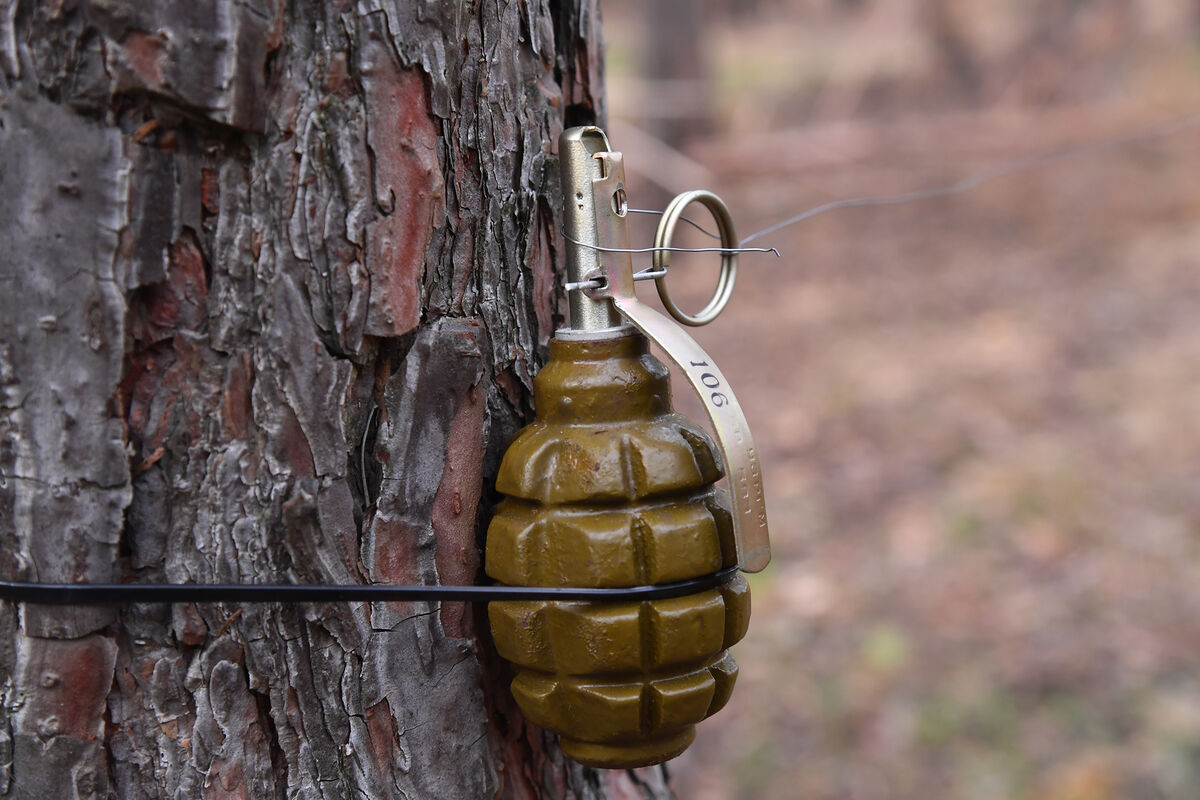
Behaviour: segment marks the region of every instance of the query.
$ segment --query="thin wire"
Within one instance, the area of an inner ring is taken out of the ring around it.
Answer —
[[[1166,137],[1200,125],[1200,113],[1194,113],[1127,133],[1008,162],[973,174],[953,183],[887,196],[859,197],[827,203],[808,210],[742,238],[741,245],[824,213],[849,208],[900,204],[954,195],[970,190],[985,182],[1061,160],[1115,150],[1129,145]]]
[[[639,254],[643,253],[664,252],[716,253],[727,254],[749,252],[772,253],[780,258],[780,253],[776,247],[759,247],[749,248],[741,247],[725,248],[721,247],[699,248],[665,247],[633,248],[618,248],[606,247],[583,242],[573,238],[564,231],[562,235],[568,241],[579,246],[602,252]]]
[[[972,174],[954,183],[915,190],[894,195],[868,196],[833,201],[809,209],[742,238],[737,248],[693,248],[671,247],[633,248],[609,248],[578,241],[563,233],[564,238],[577,245],[602,252],[648,253],[660,251],[677,252],[715,252],[719,253],[770,252],[780,257],[778,248],[752,248],[743,246],[749,242],[825,213],[851,208],[896,205],[956,195],[970,190],[986,182],[1062,160],[1114,150],[1134,144],[1163,138],[1200,125],[1200,111],[1105,139],[1095,140],[1007,162]],[[687,217],[679,218],[713,239],[721,238]],[[660,210],[628,208],[631,213],[661,215],[666,212]]]
[[[830,202],[812,208],[742,238],[739,243],[743,245],[753,240],[822,214],[842,209],[903,204],[961,194],[989,181],[1065,159],[1104,152],[1139,143],[1166,137],[1185,130],[1200,126],[1200,113],[1195,113],[1106,139],[1097,140],[1008,162],[973,174],[951,184],[925,188],[894,195],[858,197]],[[687,217],[679,218],[711,238],[721,238]],[[629,208],[629,212],[662,215],[663,211]],[[756,252],[748,249],[737,252]]]
[[[679,217],[679,222],[686,222],[701,233],[709,237],[709,239],[720,239],[720,235],[712,233],[714,232],[703,227],[703,225],[687,217]],[[664,212],[651,209],[624,209],[632,213],[652,213],[656,216],[661,217]]]
[[[367,458],[366,451],[370,427],[375,416],[378,411],[378,407],[372,401],[372,407],[365,424],[360,449],[360,476],[364,501],[364,509],[369,508],[371,504],[370,492],[367,478],[366,465]]]

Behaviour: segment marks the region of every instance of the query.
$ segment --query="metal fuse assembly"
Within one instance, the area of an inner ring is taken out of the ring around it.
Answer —
[[[703,351],[673,322],[637,301],[628,242],[623,164],[598,127],[568,129],[560,138],[571,324],[552,339],[549,363],[535,378],[536,420],[519,433],[504,456],[496,488],[505,495],[488,529],[485,570],[496,581],[519,586],[625,587],[665,583],[712,574],[735,566],[757,572],[770,560],[760,470],[747,425],[723,376]],[[719,586],[673,599],[606,603],[539,601],[490,603],[489,618],[497,649],[516,669],[511,691],[529,720],[560,734],[564,752],[584,764],[623,769],[660,762],[680,754],[694,738],[694,726],[726,705],[738,670],[727,649],[745,635],[750,613],[749,588],[739,574]],[[651,340],[660,346],[700,393],[722,446],[715,445],[703,428],[671,410],[669,369],[649,352]],[[677,204],[671,223],[693,199],[713,207],[726,249],[736,247],[731,220],[716,195],[694,193]],[[722,252],[723,270],[718,296],[700,316],[716,317],[732,289],[737,254]],[[733,496],[715,487],[728,468]],[[670,231],[660,231],[661,247],[669,247]],[[668,259],[655,260],[662,279]]]

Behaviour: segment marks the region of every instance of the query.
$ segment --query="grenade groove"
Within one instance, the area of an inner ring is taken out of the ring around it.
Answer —
[[[486,572],[506,585],[620,587],[671,582],[705,575],[736,563],[732,523],[725,494],[711,485],[724,474],[720,458],[704,430],[671,410],[668,369],[650,355],[645,338],[635,335],[617,339],[551,342],[551,360],[534,381],[538,420],[520,432],[504,456],[496,486],[504,495],[487,533]],[[729,699],[738,669],[727,649],[745,634],[750,612],[748,585],[739,574],[725,586],[678,598],[641,602],[492,602],[488,615],[499,654],[514,665],[513,695],[529,720],[561,735],[565,753],[592,766],[620,768],[656,763],[678,755],[694,738],[694,725],[719,710]]]

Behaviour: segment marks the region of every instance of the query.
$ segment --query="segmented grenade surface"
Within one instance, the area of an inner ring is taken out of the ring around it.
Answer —
[[[649,354],[646,339],[636,335],[608,341],[551,341],[551,360],[534,381],[538,420],[520,432],[504,456],[496,487],[508,497],[498,507],[487,534],[486,571],[492,578],[511,585],[621,587],[669,582],[706,575],[736,563],[731,516],[723,493],[711,485],[723,475],[720,459],[704,430],[670,410],[669,372]],[[723,587],[679,598],[630,603],[536,602],[492,602],[488,614],[499,653],[517,667],[511,690],[527,718],[561,735],[564,751],[584,764],[622,768],[660,762],[681,753],[694,738],[694,725],[719,710],[729,699],[738,669],[727,649],[745,634],[750,610],[748,586],[740,575]]]

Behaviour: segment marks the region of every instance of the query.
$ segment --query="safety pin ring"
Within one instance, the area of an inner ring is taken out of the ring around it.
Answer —
[[[654,271],[663,273],[655,279],[657,291],[664,306],[674,319],[685,325],[696,327],[710,323],[721,313],[732,295],[737,271],[737,250],[740,244],[735,232],[732,216],[728,208],[718,196],[706,190],[693,190],[676,196],[664,212],[657,229],[652,257]],[[690,315],[682,311],[671,298],[666,283],[666,271],[669,265],[671,247],[670,243],[685,208],[693,202],[699,202],[709,210],[717,224],[721,243],[720,256],[721,264],[717,287],[713,296],[705,307],[695,315]]]

